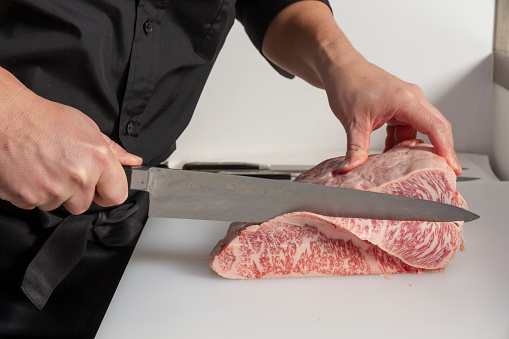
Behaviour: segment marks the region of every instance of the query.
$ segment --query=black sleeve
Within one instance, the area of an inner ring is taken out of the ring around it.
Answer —
[[[262,44],[265,33],[272,20],[284,9],[292,4],[296,3],[304,0],[237,0],[236,5],[236,17],[243,25],[249,37],[257,49],[262,53]],[[293,78],[294,76],[269,61],[270,64],[282,75],[288,78]],[[331,8],[328,0],[316,0],[322,2]]]

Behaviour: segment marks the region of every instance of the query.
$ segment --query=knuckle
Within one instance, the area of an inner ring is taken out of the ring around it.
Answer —
[[[445,127],[447,131],[452,131],[452,124],[449,122],[451,121],[445,120]]]
[[[118,182],[113,182],[109,181],[107,186],[102,186],[96,189],[100,197],[99,201],[98,201],[100,205],[104,207],[108,206],[112,206],[121,204],[127,199],[128,193],[127,183],[123,184]]]
[[[37,207],[36,205],[31,205],[20,202],[12,202],[13,205],[21,209],[30,210],[31,210]]]
[[[86,191],[83,191],[78,194],[73,196],[62,205],[72,214],[75,215],[83,214],[90,208],[93,199],[93,195]]]
[[[0,190],[0,200],[8,201],[12,200],[10,199],[11,195],[7,190]]]
[[[69,178],[73,186],[77,186],[79,188],[85,188],[88,184],[89,180],[89,176],[86,168],[82,167],[76,167],[72,169],[71,169],[69,173]]]
[[[42,204],[42,199],[40,199],[39,194],[35,194],[34,191],[22,185],[16,189],[4,188],[0,193],[0,199],[9,202],[15,206],[19,208],[26,209],[30,210]]]
[[[108,146],[106,145],[102,146],[100,146],[95,148],[94,156],[97,162],[104,164],[107,164],[110,158],[110,150]]]
[[[31,191],[29,190],[23,190],[18,193],[18,196],[16,200],[18,205],[25,206],[21,208],[28,209],[32,209],[44,203],[38,196]]]
[[[433,126],[437,132],[445,132],[447,133],[452,131],[452,126],[450,122],[444,118],[445,119],[440,119],[438,118],[433,120]]]
[[[404,105],[411,105],[413,106],[420,102],[420,98],[422,97],[423,93],[421,88],[417,85],[410,83],[401,83],[397,85],[390,88],[388,93],[389,97],[394,98]]]
[[[74,215],[78,215],[82,214],[88,210],[89,206],[88,204],[88,206],[85,204],[81,204],[79,205],[69,205],[65,206],[69,213],[73,214]]]
[[[61,185],[59,185],[55,184],[50,186],[46,189],[46,193],[50,201],[51,200],[60,200],[60,199],[64,194],[65,190],[63,189]]]
[[[358,152],[362,150],[362,147],[356,144],[349,144],[347,147],[347,151],[350,152]]]
[[[84,167],[88,167],[91,165],[97,170],[103,169],[108,167],[111,160],[111,151],[105,141],[104,143],[98,146],[93,147],[89,154],[89,163],[83,164]],[[80,173],[80,171],[76,171],[74,172]]]
[[[417,85],[412,83],[408,83],[408,87],[411,92],[417,94],[422,94],[423,92],[422,88],[421,87]]]
[[[400,88],[397,92],[397,94],[402,101],[407,105],[412,107],[416,105],[419,101],[416,94],[412,91],[408,89],[404,88]]]

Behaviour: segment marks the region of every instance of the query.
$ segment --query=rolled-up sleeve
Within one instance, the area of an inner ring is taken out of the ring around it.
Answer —
[[[274,18],[285,8],[295,3],[309,0],[237,0],[236,5],[236,17],[243,25],[249,37],[254,45],[263,55],[262,50],[263,39],[268,27]],[[282,75],[289,78],[293,78],[294,76],[269,61],[270,64]],[[331,8],[328,0],[316,0],[324,3]]]

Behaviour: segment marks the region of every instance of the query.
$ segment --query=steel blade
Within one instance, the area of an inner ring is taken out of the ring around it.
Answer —
[[[395,220],[444,221],[470,221],[480,217],[470,211],[450,205],[429,201],[392,195],[310,184],[203,172],[198,172],[160,168],[133,168],[132,175],[128,175],[131,189],[150,191],[150,204],[149,215],[155,217],[230,221],[263,222],[281,214],[298,211],[305,211],[327,216]]]

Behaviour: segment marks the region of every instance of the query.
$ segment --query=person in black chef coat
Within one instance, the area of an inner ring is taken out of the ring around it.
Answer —
[[[417,131],[427,134],[437,150],[459,174],[461,170],[454,153],[451,126],[441,113],[427,101],[417,86],[404,82],[367,61],[354,49],[335,22],[327,0],[313,1],[285,0],[194,0],[180,1],[150,0],[5,0],[0,7],[0,337],[85,338],[94,336],[147,218],[148,198],[144,192],[129,192],[123,165],[158,165],[175,150],[175,141],[187,126],[208,76],[235,18],[242,22],[252,42],[278,72],[287,77],[298,76],[326,92],[332,110],[347,130],[347,159],[339,171],[346,172],[367,160],[370,133],[387,122],[386,150],[404,139],[414,138]]]

